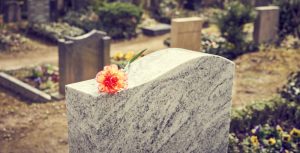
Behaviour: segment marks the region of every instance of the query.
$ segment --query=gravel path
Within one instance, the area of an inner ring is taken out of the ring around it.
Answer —
[[[29,42],[32,47],[31,51],[24,51],[12,53],[0,53],[0,70],[16,69],[22,67],[26,66],[37,65],[45,63],[49,63],[56,64],[58,63],[58,49],[56,45],[50,44],[41,43],[40,41],[35,40]],[[111,55],[118,51],[122,52],[135,51],[139,51],[144,49],[148,49],[148,53],[149,52],[165,48],[167,47],[163,45],[163,41],[170,35],[165,33],[165,35],[154,37],[140,36],[137,38],[125,41],[113,42],[111,46]]]

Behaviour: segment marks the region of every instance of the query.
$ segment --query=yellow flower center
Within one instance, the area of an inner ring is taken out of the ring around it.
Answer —
[[[276,143],[276,139],[274,138],[270,138],[268,141],[268,142],[270,145],[274,145]]]

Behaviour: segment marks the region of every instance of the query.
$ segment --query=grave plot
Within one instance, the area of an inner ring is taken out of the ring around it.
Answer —
[[[74,37],[79,36],[85,34],[85,32],[81,29],[77,27],[69,25],[68,23],[58,23],[52,22],[54,23],[39,23],[31,24],[29,27],[29,32],[32,34],[50,41],[53,42],[57,43],[59,39],[63,39],[68,36],[70,37]]]
[[[48,94],[52,94],[58,91],[58,84],[59,78],[58,67],[50,64],[46,64],[44,65],[31,67],[27,68],[23,68],[15,70],[6,71],[6,73],[30,85]]]
[[[35,102],[43,102],[50,101],[53,99],[57,99],[63,98],[58,96],[58,91],[59,83],[58,85],[59,79],[58,67],[53,65],[47,64],[39,66],[29,67],[1,72],[0,79],[0,84],[5,87],[9,89],[13,92],[20,94],[23,97],[29,100],[31,100]]]
[[[11,32],[5,29],[0,29],[0,52],[4,52],[21,51],[25,51],[30,50],[31,47],[30,46],[27,42],[28,42],[28,39],[22,35],[14,32]]]

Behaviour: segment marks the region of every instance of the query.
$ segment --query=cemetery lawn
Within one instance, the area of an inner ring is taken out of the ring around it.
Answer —
[[[25,100],[21,100],[18,96],[11,93],[7,91],[0,87],[0,153],[8,153],[12,152],[15,153],[36,153],[40,152],[57,153],[64,153],[68,152],[67,129],[67,121],[66,116],[65,105],[64,101],[55,102],[39,104],[40,103],[30,104]]]
[[[16,95],[0,87],[0,153],[5,152],[26,152],[30,153],[39,152],[68,152],[67,129],[66,109],[64,101],[51,102],[47,103],[36,103],[30,104],[28,101],[21,99]],[[269,99],[278,94],[277,90],[283,86],[287,81],[288,74],[295,71],[300,70],[300,51],[277,50],[273,50],[256,52],[243,55],[234,60],[236,64],[236,73],[234,85],[233,107],[241,107],[256,100]],[[4,54],[0,53],[0,70],[7,69],[16,68],[20,66],[28,66],[33,64],[48,63],[57,64],[57,48],[52,44],[41,45],[38,41],[34,41],[36,49],[31,52]],[[164,47],[162,42],[168,35],[157,37],[151,43],[148,38],[139,39],[133,41],[112,43],[112,54],[117,51],[127,51],[131,49],[141,50],[147,48],[151,51]]]

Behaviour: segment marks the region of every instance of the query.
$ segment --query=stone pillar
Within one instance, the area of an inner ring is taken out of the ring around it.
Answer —
[[[38,23],[49,22],[50,20],[50,0],[29,0],[27,1],[28,11],[28,21],[32,23]]]
[[[4,2],[6,1],[4,0],[0,0],[0,14],[4,14],[4,10],[5,6],[4,4],[6,4]]]
[[[17,22],[21,21],[21,2],[14,0],[10,0],[12,1],[7,1],[5,2],[4,13],[4,20],[6,23],[13,22]]]
[[[59,92],[63,95],[65,92],[65,85],[67,84],[94,78],[97,72],[101,70],[104,66],[110,64],[110,37],[106,36],[107,33],[94,30],[82,36],[76,37],[69,37],[65,40],[59,40],[59,71],[60,75],[59,88]]]
[[[56,0],[57,2],[57,9],[61,15],[64,11],[64,0]]]
[[[254,24],[254,31],[253,36],[254,42],[258,44],[261,43],[270,43],[274,42],[277,38],[278,36],[279,16],[279,7],[275,6],[265,6],[263,7],[256,7],[257,15],[257,17]]]
[[[113,95],[109,95],[105,93],[98,93],[97,86],[95,79],[72,84],[66,86],[66,98],[68,118],[70,153],[78,153],[83,152],[87,153],[98,152],[122,152],[126,153],[141,152],[169,153],[176,152],[227,153],[229,132],[233,77],[235,68],[234,63],[222,57],[176,48],[171,48],[158,51],[144,57],[132,63],[129,70],[128,77],[128,89]]]
[[[201,47],[201,32],[203,21],[204,20],[198,17],[191,17],[189,18],[181,18],[173,19],[171,25],[171,47],[174,48],[182,48],[196,51],[200,51]]]
[[[1,26],[4,22],[3,21],[3,15],[0,15],[0,24]]]

